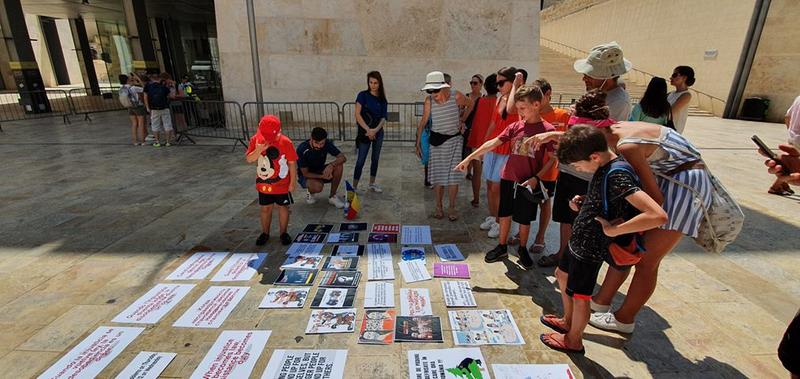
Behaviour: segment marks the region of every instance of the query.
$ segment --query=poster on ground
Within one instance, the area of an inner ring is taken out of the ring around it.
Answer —
[[[443,244],[439,245],[434,245],[435,251],[442,261],[461,261],[465,260],[463,255],[455,244]]]
[[[441,282],[446,307],[473,307],[477,306],[470,284],[466,281],[443,281]]]
[[[401,316],[416,316],[433,315],[432,310],[429,290],[422,288],[401,288],[400,293]]]
[[[411,261],[402,261],[398,263],[401,272],[403,276],[406,283],[410,283],[422,281],[431,280],[432,278],[428,272],[424,262],[420,260],[413,260]]]
[[[225,320],[251,287],[229,286],[212,286],[172,325],[176,327],[205,328],[218,328]]]
[[[156,352],[143,351],[138,354],[116,377],[116,379],[157,379],[170,363],[177,355],[176,353]]]
[[[394,287],[392,282],[374,281],[372,282],[367,282],[365,291],[364,304],[364,308],[395,308],[394,295]]]
[[[199,252],[193,254],[167,277],[166,280],[201,280],[206,278],[213,270],[228,254],[228,252]]]
[[[302,379],[309,377],[315,379],[343,379],[345,366],[347,355],[347,350],[285,350],[279,349],[274,351],[264,372],[260,379],[287,379],[291,378]]]
[[[488,365],[483,357],[479,348],[453,348],[449,349],[423,350],[412,350],[408,351],[408,374],[409,379],[489,379]]]
[[[401,244],[409,245],[416,244],[432,244],[431,230],[429,225],[403,225],[402,228],[401,240]]]
[[[195,286],[194,284],[158,284],[138,299],[122,312],[115,317],[111,322],[120,323],[154,324],[175,307]]]
[[[492,364],[491,366],[495,379],[573,379],[576,377],[572,372],[567,364]]]
[[[235,253],[225,262],[218,272],[214,275],[210,281],[215,282],[238,281],[248,281],[258,272],[249,263],[250,261],[260,259],[259,254],[255,253]]]
[[[271,334],[271,331],[263,330],[247,330],[243,331],[223,331],[193,373],[190,379],[200,379],[215,378],[224,379],[245,378],[249,377]]]
[[[94,378],[130,344],[144,329],[143,327],[115,327],[101,326],[83,340],[37,378],[42,379],[79,378]]]
[[[509,310],[459,310],[448,312],[450,322],[453,333],[454,341],[456,345],[520,345],[526,344]]]
[[[321,255],[322,251],[325,245],[321,243],[293,243],[286,252],[286,255],[292,256],[295,255]]]
[[[338,309],[316,310],[312,311],[306,330],[306,334],[348,333],[354,332],[355,326],[356,308],[348,308],[346,309]]]
[[[372,281],[377,280],[394,280],[395,278],[394,269],[392,265],[392,260],[373,259],[368,260],[367,269],[368,280]]]
[[[386,243],[377,243],[373,244],[367,244],[367,253],[368,259],[373,260],[392,260],[391,253],[391,249],[390,244]]]
[[[367,310],[361,325],[358,343],[363,344],[378,344],[385,345],[392,344],[394,340],[396,314],[396,310]]]
[[[303,308],[304,305],[308,297],[310,289],[308,288],[298,288],[278,287],[269,289],[259,305],[259,308],[265,309],[276,308]]]

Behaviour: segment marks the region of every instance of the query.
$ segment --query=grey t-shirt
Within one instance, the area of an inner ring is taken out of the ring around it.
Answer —
[[[631,112],[631,104],[629,94],[621,87],[617,87],[607,92],[606,103],[609,108],[610,118],[619,121],[626,121],[629,119]]]

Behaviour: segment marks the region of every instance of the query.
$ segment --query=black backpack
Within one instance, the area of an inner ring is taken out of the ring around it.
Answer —
[[[150,108],[155,109],[165,109],[169,107],[169,101],[168,96],[170,91],[168,87],[162,82],[154,82],[151,86],[148,92],[148,99]]]

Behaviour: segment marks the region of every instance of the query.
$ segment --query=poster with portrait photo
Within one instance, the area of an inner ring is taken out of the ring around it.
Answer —
[[[311,304],[311,308],[335,308],[352,307],[354,301],[356,290],[348,288],[319,288]]]
[[[358,268],[359,257],[348,257],[332,256],[326,258],[325,262],[322,269],[324,271],[352,271]]]
[[[440,318],[435,316],[398,316],[396,321],[395,332],[395,341],[402,342],[424,342],[443,343],[442,331]]]
[[[337,256],[350,257],[363,256],[365,249],[365,245],[334,245],[331,256]]]

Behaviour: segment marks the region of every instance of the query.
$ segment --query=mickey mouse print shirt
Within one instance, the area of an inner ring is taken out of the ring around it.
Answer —
[[[275,143],[270,145],[262,154],[258,161],[256,173],[256,188],[258,192],[269,195],[274,195],[287,194],[289,191],[290,179],[288,163],[297,161],[298,157],[294,148],[293,142],[289,138],[284,135],[280,135]],[[255,135],[250,140],[246,155],[255,150],[256,146]]]

